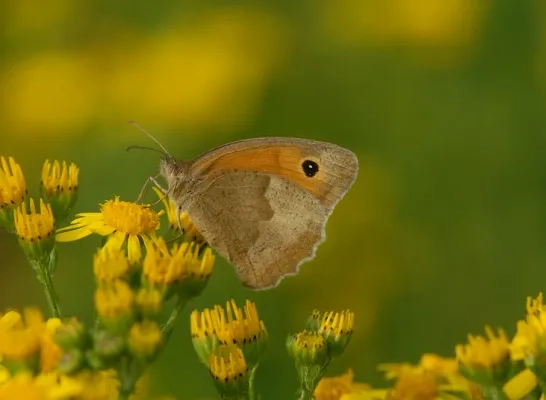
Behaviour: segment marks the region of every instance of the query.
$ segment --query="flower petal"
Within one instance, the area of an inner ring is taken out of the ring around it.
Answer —
[[[139,237],[135,235],[129,235],[128,238],[127,253],[129,262],[133,264],[139,262],[141,258],[141,248],[140,244]]]

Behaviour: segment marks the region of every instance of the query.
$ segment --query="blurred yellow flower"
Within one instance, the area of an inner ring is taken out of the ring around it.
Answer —
[[[103,236],[110,236],[109,240],[114,240],[119,243],[127,243],[127,251],[129,263],[137,263],[141,257],[141,246],[140,239],[148,250],[156,238],[156,231],[159,227],[159,214],[145,206],[120,200],[118,196],[113,200],[109,200],[101,206],[101,213],[80,213],[70,226],[58,230],[57,241],[65,242],[78,240],[94,233]]]
[[[518,321],[516,334],[513,339],[510,347],[512,359],[516,361],[524,359],[529,356],[535,356],[544,355],[544,351],[546,350],[546,313],[540,312],[541,313],[527,315],[526,321]]]
[[[81,392],[78,396],[74,397],[74,400],[114,400],[118,399],[119,380],[114,370],[96,371],[83,370],[71,378],[79,384],[81,388]]]
[[[498,329],[498,336],[488,325],[485,327],[486,337],[478,336],[468,335],[468,344],[456,346],[456,356],[458,361],[469,368],[474,369],[484,369],[489,370],[506,362],[510,357],[510,352],[508,339],[505,333],[502,329]]]
[[[10,138],[25,135],[72,135],[76,132],[87,132],[83,128],[96,118],[119,121],[119,115],[133,116],[170,125],[184,124],[188,132],[219,131],[231,130],[249,122],[258,110],[261,96],[286,50],[286,29],[281,20],[272,13],[250,10],[246,7],[230,5],[225,7],[179,14],[175,10],[169,19],[173,23],[152,34],[145,30],[117,31],[117,40],[113,41],[99,39],[96,43],[86,43],[83,48],[52,49],[48,48],[6,62],[0,72],[0,84],[4,89],[2,116],[5,130],[11,133]],[[78,7],[67,5],[61,8],[56,26],[62,26],[78,18]],[[12,30],[36,20],[40,12],[24,12],[35,16],[23,20],[6,17]],[[40,8],[27,6],[31,10]]]
[[[21,360],[26,361],[32,358],[38,359],[40,350],[41,338],[45,328],[44,320],[39,310],[30,308],[24,310],[22,314],[15,311],[10,311],[0,317],[0,357],[4,360]]]
[[[136,355],[137,357],[144,358],[152,357],[158,349],[161,341],[161,331],[158,324],[153,321],[146,321],[142,322],[136,323],[130,328],[128,344],[132,354]]]
[[[362,44],[386,46],[408,45],[434,47],[434,52],[438,54],[438,47],[445,47],[447,51],[441,57],[431,51],[427,61],[435,60],[435,64],[448,62],[450,64],[459,60],[466,53],[461,53],[465,46],[470,46],[475,43],[482,27],[490,0],[445,0],[438,2],[431,2],[427,0],[384,0],[380,2],[373,2],[357,0],[322,0],[319,15],[320,21],[326,33],[340,43],[348,45]]]
[[[371,388],[368,384],[356,383],[354,381],[354,373],[350,368],[345,374],[335,377],[326,377],[321,379],[314,393],[316,400],[334,400],[358,398],[359,397],[354,397],[359,393],[366,392],[371,393]],[[346,395],[351,395],[352,393],[353,397]]]
[[[132,315],[134,302],[134,294],[129,286],[126,282],[119,280],[108,282],[109,283],[104,283],[97,288],[95,292],[95,307],[99,316],[100,316],[103,321],[117,322],[119,320],[128,318]]]
[[[93,264],[95,277],[97,281],[105,282],[112,281],[124,278],[128,273],[130,269],[129,263],[125,253],[121,250],[120,246],[111,241],[96,251]]]
[[[426,373],[406,373],[397,379],[394,387],[388,391],[387,397],[390,400],[412,400],[416,399],[423,400],[434,400],[440,398],[440,391],[436,379],[432,374]]]
[[[143,315],[148,316],[154,316],[158,315],[161,311],[163,296],[161,291],[155,288],[140,288],[136,295],[135,302],[136,306]]]

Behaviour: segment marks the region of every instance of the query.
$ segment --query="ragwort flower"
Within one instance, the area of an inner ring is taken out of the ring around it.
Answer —
[[[94,233],[103,236],[108,236],[110,240],[115,240],[120,243],[127,244],[127,255],[130,263],[135,263],[141,260],[141,241],[148,250],[156,238],[156,231],[159,227],[159,214],[145,206],[134,203],[122,201],[117,197],[113,200],[109,200],[101,205],[101,211],[97,213],[85,213],[77,214],[77,218],[73,220],[70,226],[60,229],[57,235],[57,241],[66,242],[78,240]]]
[[[10,230],[13,228],[13,209],[23,202],[27,194],[27,188],[25,179],[20,165],[16,163],[14,159],[10,156],[7,160],[3,157],[0,157],[0,223]]]

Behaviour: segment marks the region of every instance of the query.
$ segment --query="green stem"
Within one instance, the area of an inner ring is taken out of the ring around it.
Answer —
[[[37,274],[38,280],[42,283],[47,300],[54,318],[61,318],[61,314],[60,309],[58,296],[55,289],[52,277],[52,275],[56,268],[57,264],[56,250],[54,249],[47,259],[41,260],[30,260],[31,265]]]
[[[61,314],[60,309],[58,302],[58,297],[54,287],[53,281],[49,271],[46,267],[43,271],[44,284],[44,288],[47,299],[50,307],[55,318],[61,318]]]
[[[135,390],[136,384],[142,373],[144,369],[140,363],[136,360],[132,358],[124,357],[121,361],[118,371],[118,375],[120,384],[118,400],[128,400]]]
[[[249,400],[255,400],[255,392],[254,383],[256,372],[258,368],[259,363],[256,363],[252,368],[250,372],[249,379],[249,390],[248,392],[249,396]]]
[[[173,332],[176,323],[187,302],[188,301],[184,298],[178,295],[176,303],[167,321],[163,326],[161,331],[162,335],[162,346],[165,346]]]
[[[314,400],[315,398],[313,393],[305,389],[301,389],[300,396],[298,400]]]

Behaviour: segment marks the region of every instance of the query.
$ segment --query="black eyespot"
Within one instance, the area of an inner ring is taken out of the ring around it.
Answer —
[[[319,170],[319,165],[314,161],[310,160],[306,160],[302,163],[302,167],[303,171],[307,177],[314,177]]]

